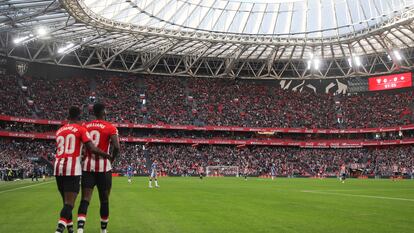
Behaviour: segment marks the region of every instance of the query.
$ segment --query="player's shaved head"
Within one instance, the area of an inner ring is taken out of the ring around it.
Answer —
[[[99,118],[103,118],[105,115],[105,105],[102,103],[97,103],[93,106],[93,110],[95,117]]]
[[[71,106],[69,109],[69,114],[68,119],[71,120],[75,121],[80,120],[81,111],[79,107],[75,106]]]

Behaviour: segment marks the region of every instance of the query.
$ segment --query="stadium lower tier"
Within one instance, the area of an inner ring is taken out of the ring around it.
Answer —
[[[269,175],[272,164],[276,167],[277,176],[338,176],[341,166],[345,165],[348,175],[360,177],[367,176],[373,177],[410,176],[414,173],[414,146],[406,145],[348,149],[316,149],[284,147],[249,146],[180,145],[176,144],[146,144],[124,143],[121,146],[121,155],[113,164],[114,172],[125,174],[127,166],[132,166],[137,175],[148,175],[148,169],[150,162],[157,158],[159,162],[161,173],[167,175],[191,176],[197,175],[200,167],[206,168],[212,166],[237,166],[239,172],[252,176]],[[0,142],[0,169],[4,180],[5,171],[9,169],[16,170],[16,174],[29,176],[32,172],[34,161],[47,161],[51,163],[54,157],[55,145],[53,141],[21,139],[8,139],[2,138]],[[238,175],[234,173],[230,175]]]

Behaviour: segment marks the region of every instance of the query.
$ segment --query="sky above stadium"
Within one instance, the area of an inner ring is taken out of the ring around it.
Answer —
[[[84,4],[94,12],[105,18],[120,22],[143,26],[169,29],[193,31],[212,31],[221,33],[267,35],[298,37],[329,37],[353,33],[381,23],[413,7],[414,0],[83,0]]]

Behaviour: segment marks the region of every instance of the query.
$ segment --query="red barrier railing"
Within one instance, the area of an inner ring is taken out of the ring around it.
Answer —
[[[153,129],[178,130],[199,131],[223,131],[246,132],[264,132],[287,133],[306,133],[329,134],[344,134],[367,133],[393,132],[397,131],[414,130],[414,124],[407,125],[401,126],[390,127],[368,128],[361,128],[339,129],[317,129],[295,128],[273,128],[251,127],[227,126],[203,126],[203,127],[188,125],[179,125],[157,124],[147,124],[125,123],[114,123],[115,126],[119,128],[130,128]],[[37,124],[50,125],[61,125],[65,123],[65,121],[59,120],[34,119],[30,118],[14,117],[5,115],[0,115],[0,121],[6,121]]]
[[[414,138],[398,140],[311,140],[303,141],[287,139],[271,139],[267,140],[261,139],[237,140],[217,139],[200,139],[178,138],[148,138],[126,137],[121,137],[120,140],[124,142],[137,143],[158,143],[181,144],[199,144],[222,145],[245,145],[268,146],[292,146],[306,148],[359,148],[369,146],[382,146],[395,145],[414,144]],[[4,131],[0,131],[0,137],[27,138],[36,139],[55,140],[55,134],[43,133],[23,133]]]

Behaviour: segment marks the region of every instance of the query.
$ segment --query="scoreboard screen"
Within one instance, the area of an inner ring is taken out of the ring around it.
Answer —
[[[395,74],[382,76],[373,77],[369,78],[369,91],[373,91],[386,90],[410,87],[412,86],[412,75],[411,71],[406,73]]]

